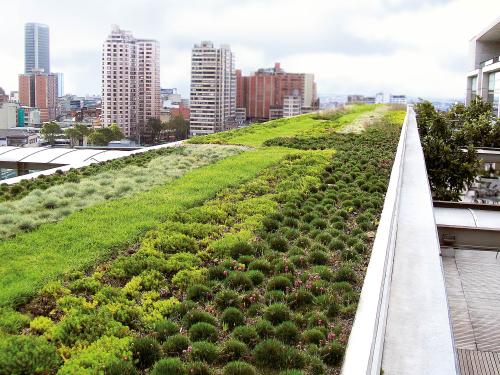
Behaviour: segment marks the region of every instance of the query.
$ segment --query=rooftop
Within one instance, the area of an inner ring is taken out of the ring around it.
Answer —
[[[91,169],[39,180],[46,186],[42,195],[36,185],[12,185],[26,189],[22,198],[6,195],[11,200],[0,206],[0,220],[5,220],[15,208],[33,206],[22,215],[36,214],[39,225],[6,220],[16,235],[0,242],[0,256],[4,261],[0,281],[0,306],[14,308],[17,319],[34,319],[29,314],[48,318],[55,327],[55,345],[73,347],[74,354],[63,366],[64,371],[79,369],[104,341],[93,333],[125,327],[124,337],[117,334],[106,358],[127,345],[129,337],[149,332],[155,321],[167,318],[182,329],[184,340],[198,341],[191,319],[201,314],[212,323],[210,340],[224,348],[227,333],[242,323],[251,330],[268,322],[282,341],[268,340],[255,334],[255,348],[248,351],[253,366],[281,370],[290,364],[308,370],[302,340],[314,340],[310,327],[318,328],[317,350],[307,354],[333,374],[437,374],[498,374],[500,334],[499,260],[497,256],[500,212],[483,205],[433,203],[414,112],[409,106],[400,134],[401,112],[389,107],[362,105],[334,112],[322,112],[268,122],[237,130],[195,138],[158,160],[148,155],[148,163],[95,164]],[[96,150],[29,150],[12,148],[0,154],[14,160],[71,161],[80,151],[84,162],[104,156]],[[73,322],[90,318],[82,333],[61,334]],[[29,325],[15,330],[12,337],[33,337],[36,329]],[[126,316],[103,315],[115,308],[117,303]],[[56,290],[44,288],[47,279],[60,281]],[[285,336],[285,326],[294,326],[296,336]],[[67,296],[56,299],[46,294],[46,290]],[[230,308],[239,320],[227,320]],[[348,128],[361,128],[357,133],[338,131]],[[290,353],[286,360],[278,353]],[[87,274],[69,271],[90,270]],[[209,366],[222,367],[217,361]],[[157,187],[148,188],[156,180]]]

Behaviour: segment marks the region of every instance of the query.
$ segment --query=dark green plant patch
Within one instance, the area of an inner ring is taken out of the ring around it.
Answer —
[[[387,122],[373,125],[360,134],[328,134],[268,140],[267,144],[305,150],[292,153],[251,181],[221,192],[211,200],[186,210],[148,232],[130,252],[100,266],[90,275],[74,274],[45,290],[44,301],[52,301],[47,309],[28,304],[23,308],[31,322],[17,315],[4,320],[19,337],[40,338],[40,351],[51,355],[44,367],[47,372],[77,370],[66,366],[54,350],[75,350],[81,358],[104,338],[111,337],[120,344],[106,357],[89,357],[96,369],[126,368],[129,355],[137,370],[157,374],[205,374],[250,375],[262,373],[279,374],[333,374],[339,372],[369,257],[375,225],[379,218],[400,128]],[[50,337],[50,344],[42,337]]]

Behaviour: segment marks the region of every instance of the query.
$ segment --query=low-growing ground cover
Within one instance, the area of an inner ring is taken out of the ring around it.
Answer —
[[[0,202],[16,200],[23,197],[34,190],[45,190],[56,185],[68,182],[79,183],[81,179],[107,171],[116,171],[127,166],[143,166],[152,160],[160,156],[168,155],[174,152],[174,148],[161,148],[120,158],[93,164],[88,166],[76,169],[71,169],[66,172],[58,171],[54,174],[50,175],[41,175],[36,178],[32,179],[23,180],[18,183],[9,185],[0,182]]]
[[[277,137],[289,137],[299,135],[318,135],[327,132],[333,132],[352,122],[358,117],[364,113],[372,111],[377,107],[374,105],[356,105],[343,110],[332,111],[322,114],[308,114],[300,116],[270,121],[260,124],[256,124],[248,127],[215,134],[211,135],[192,138],[188,143],[238,144],[256,147],[260,146],[267,140]]]
[[[162,223],[141,237],[140,243],[131,245],[127,253],[103,264],[88,275],[79,272],[68,273],[58,282],[47,284],[39,294],[17,312],[6,310],[0,313],[0,328],[9,335],[0,336],[0,352],[9,353],[0,358],[0,373],[19,371],[20,362],[27,373],[37,365],[40,372],[79,373],[224,374],[335,374],[339,372],[381,209],[401,124],[401,113],[389,111],[381,121],[360,134],[324,133],[320,135],[268,140],[265,144],[288,147],[269,149],[265,147],[223,160],[219,165],[248,154],[270,153],[275,157],[256,178],[234,188],[222,191],[213,200],[161,217]],[[231,167],[249,168],[256,158]],[[189,173],[193,174],[218,165],[212,165]]]
[[[16,304],[33,295],[45,282],[64,272],[89,266],[118,252],[128,245],[134,243],[140,235],[171,215],[209,199],[222,189],[229,186],[235,186],[259,173],[262,169],[274,163],[290,151],[282,148],[267,148],[258,152],[248,151],[191,171],[168,184],[132,196],[98,204],[71,214],[59,222],[41,225],[36,231],[18,234],[15,238],[0,241],[0,306]]]
[[[211,163],[242,151],[235,147],[221,146],[217,147],[202,145],[192,145],[185,147],[171,148],[142,165],[137,164],[138,159],[134,158],[132,162],[123,161],[124,165],[120,168],[115,169],[104,166],[102,172],[79,178],[79,182],[61,182],[44,190],[33,190],[21,199],[0,203],[0,239],[12,236],[22,231],[26,232],[34,230],[41,224],[58,221],[74,212],[99,203],[105,201],[132,195],[166,183],[182,175],[188,171]],[[144,161],[149,158],[139,158]]]

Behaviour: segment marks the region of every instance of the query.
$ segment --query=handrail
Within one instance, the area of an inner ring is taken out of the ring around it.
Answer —
[[[401,178],[405,151],[408,117],[408,110],[403,125],[393,165],[383,208],[363,286],[354,322],[349,339],[342,369],[342,374],[348,375],[353,374],[380,374],[386,318],[388,307],[390,280],[395,243],[395,233],[397,226],[397,216],[399,201],[399,190],[402,182]]]

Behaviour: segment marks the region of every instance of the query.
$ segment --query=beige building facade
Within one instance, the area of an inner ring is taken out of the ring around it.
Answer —
[[[127,137],[140,140],[146,131],[145,126],[149,118],[159,118],[161,109],[160,86],[160,50],[158,41],[147,39],[137,39],[128,31],[122,30],[117,26],[113,26],[112,32],[103,44],[102,61],[102,125],[107,126],[116,123]]]

